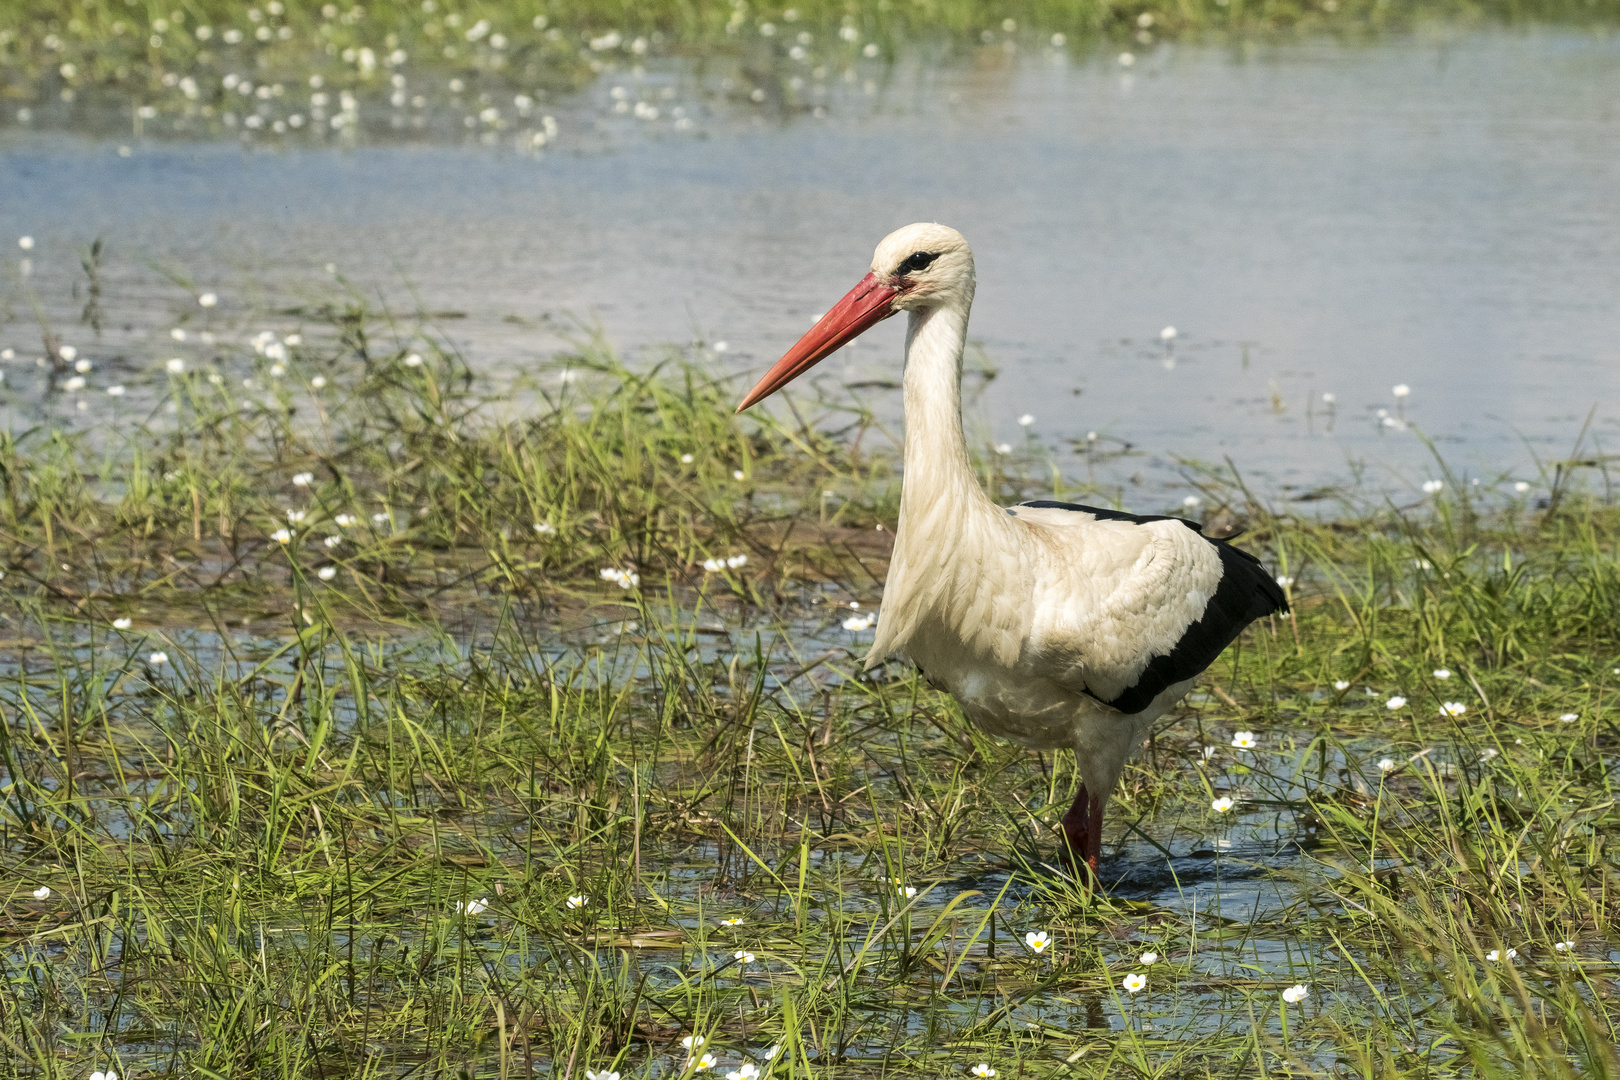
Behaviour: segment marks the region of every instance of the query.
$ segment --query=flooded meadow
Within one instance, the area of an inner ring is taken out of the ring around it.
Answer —
[[[0,18],[0,570],[0,1077],[821,1077],[1612,1076],[1615,1060],[1614,775],[1607,758],[1620,682],[1620,520],[1610,479],[1620,385],[1614,314],[1620,279],[1620,37],[1599,19],[1508,26],[1424,17],[1385,27],[1371,4],[1241,16],[1240,4],[1093,15],[946,6],[937,11],[705,8],[632,26],[584,8],[460,9],[432,2],[395,8],[89,6],[63,21]],[[906,662],[861,669],[882,597],[902,478],[899,326],[874,330],[767,409],[732,415],[741,393],[866,267],[873,242],[909,220],[949,221],[972,240],[981,272],[964,388],[975,471],[998,502],[1051,497],[1192,518],[1256,554],[1287,591],[1293,611],[1255,624],[1153,731],[1117,793],[1095,894],[1063,862],[1057,822],[1079,783],[1071,758],[991,739]]]

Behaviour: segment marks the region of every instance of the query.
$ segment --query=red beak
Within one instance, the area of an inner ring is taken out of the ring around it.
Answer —
[[[739,413],[780,389],[814,365],[877,323],[897,313],[890,303],[899,291],[881,282],[876,273],[870,273],[820,319],[759,381],[736,409]]]

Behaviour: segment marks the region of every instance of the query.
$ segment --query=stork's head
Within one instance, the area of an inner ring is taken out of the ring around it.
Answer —
[[[877,245],[869,274],[825,314],[760,380],[738,407],[739,412],[770,395],[875,324],[899,312],[971,303],[975,281],[972,251],[963,237],[954,229],[934,223],[916,223],[892,232]]]

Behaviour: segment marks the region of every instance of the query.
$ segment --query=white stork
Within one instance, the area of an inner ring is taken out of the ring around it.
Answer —
[[[1104,807],[1126,763],[1153,721],[1170,709],[1251,621],[1287,608],[1284,592],[1253,555],[1202,534],[1198,523],[1045,500],[999,508],[982,490],[972,468],[959,410],[962,357],[975,283],[973,254],[961,234],[940,224],[919,223],[894,231],[877,246],[869,273],[769,370],[738,407],[738,412],[760,401],[875,324],[902,311],[909,312],[904,381],[905,436],[903,486],[894,549],[868,667],[901,651],[986,731],[1037,748],[1073,748],[1083,786],[1062,823],[1071,858],[1096,879]]]

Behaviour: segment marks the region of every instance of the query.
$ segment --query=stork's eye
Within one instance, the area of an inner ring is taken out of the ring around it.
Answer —
[[[902,274],[914,273],[925,269],[938,258],[938,253],[914,252],[899,265],[898,272]]]

